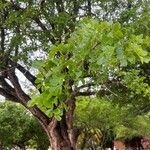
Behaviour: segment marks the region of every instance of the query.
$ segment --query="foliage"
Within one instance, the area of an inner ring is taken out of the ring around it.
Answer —
[[[50,43],[54,44],[62,42],[68,38],[74,29],[76,22],[84,16],[89,16],[95,18],[97,18],[102,21],[119,21],[121,24],[128,25],[137,21],[137,23],[135,23],[137,31],[141,33],[146,31],[148,34],[149,23],[147,18],[149,11],[149,1],[145,1],[139,0],[135,1],[113,0],[105,0],[101,1],[97,0],[67,0],[61,1],[56,0],[52,1],[29,1],[20,0],[18,1],[1,1],[0,4],[0,23],[2,35],[8,35],[9,40],[4,40],[6,46],[2,46],[3,52],[5,56],[10,57],[14,60],[21,60],[28,64],[33,58],[32,54],[35,54],[35,52],[39,52],[42,54],[41,50],[48,52]],[[41,59],[41,55],[37,55],[37,59]]]
[[[122,119],[122,124],[121,124],[117,126],[116,126],[115,130],[116,134],[116,139],[124,139],[124,140],[128,139],[132,139],[134,137],[149,137],[150,135],[149,129],[150,129],[149,123],[150,121],[149,114],[144,114],[146,115],[138,115],[134,117],[130,116],[127,118],[126,119]]]
[[[38,147],[42,146],[44,148],[42,149],[47,149],[48,145],[48,140],[43,130],[37,121],[32,116],[32,115],[21,106],[19,105],[6,102],[4,103],[0,103],[0,115],[1,113],[0,120],[0,144],[6,149],[11,149],[18,146],[18,147],[22,148],[29,147],[34,143],[34,145],[33,146],[38,148]],[[44,142],[44,146],[43,144]]]
[[[111,147],[112,141],[114,140],[115,136],[114,128],[119,125],[120,121],[123,116],[123,111],[121,114],[119,109],[120,108],[110,102],[106,100],[102,99],[90,98],[78,98],[78,100],[76,106],[75,117],[75,121],[74,123],[77,128],[81,129],[81,132],[78,139],[78,148],[85,149],[85,147],[89,148],[94,145],[91,143],[95,143],[95,146],[101,148]]]
[[[130,93],[130,90],[139,95],[143,94],[144,97],[149,97],[150,91],[148,83],[144,83],[144,78],[140,76],[134,68],[128,69],[124,69],[130,66],[135,66],[144,63],[148,63],[150,59],[148,51],[150,44],[148,41],[149,37],[144,38],[140,35],[136,35],[126,28],[122,27],[119,23],[104,22],[100,22],[96,20],[88,19],[84,19],[78,26],[73,34],[71,34],[71,37],[66,43],[53,46],[50,51],[48,58],[45,63],[45,64],[41,69],[41,73],[38,74],[36,82],[39,86],[43,92],[31,101],[31,105],[37,104],[38,106],[50,116],[55,116],[58,120],[61,119],[57,116],[61,116],[63,111],[64,105],[66,99],[71,96],[71,92],[73,91],[75,96],[82,95],[82,91],[77,91],[81,84],[81,87],[85,87],[89,84],[91,84],[90,91],[83,88],[85,94],[97,95],[102,96],[100,93],[102,89],[105,92],[109,92],[109,97],[115,96],[116,99],[120,98],[119,93],[116,94],[107,87],[107,83],[116,80],[115,82],[121,82],[119,87],[123,86],[118,90],[125,90],[122,88],[126,88]],[[134,72],[134,76],[135,82],[132,78]],[[130,94],[127,91],[126,94]]]
[[[149,86],[150,80],[149,49],[150,43],[149,32],[150,34],[149,21],[150,0],[100,0],[45,0],[40,1],[22,0],[14,0],[8,1],[4,0],[0,2],[0,90],[0,94],[9,100],[23,104],[29,110],[41,121],[45,121],[41,123],[50,123],[53,116],[60,121],[62,116],[68,110],[67,101],[71,99],[75,100],[79,96],[89,96],[93,95],[98,98],[106,99],[120,106],[125,105],[130,106],[130,112],[137,114],[141,114],[149,111],[150,105],[149,96],[150,90]],[[26,79],[27,87],[22,85],[22,78],[18,72],[19,70]],[[31,74],[34,72],[35,65],[40,73],[36,77]],[[35,93],[34,98],[29,94],[35,86]],[[33,100],[29,102],[31,107],[27,106],[28,101],[32,98]],[[82,19],[86,16],[94,19]],[[77,22],[80,22],[76,28]],[[50,125],[46,124],[45,128]],[[26,88],[28,89],[26,93]]]
[[[140,115],[135,114],[130,111],[130,106],[123,107],[117,106],[119,105],[114,104],[106,99],[90,98],[84,98],[80,97],[77,102],[75,114],[75,120],[74,124],[80,129],[81,129],[80,135],[78,139],[78,148],[84,149],[85,147],[88,148],[94,145],[90,143],[95,143],[95,146],[102,148],[111,147],[112,141],[116,139],[126,140],[138,136],[148,137],[150,136],[150,132],[149,131],[150,127],[149,122],[150,122],[149,113],[148,114]]]

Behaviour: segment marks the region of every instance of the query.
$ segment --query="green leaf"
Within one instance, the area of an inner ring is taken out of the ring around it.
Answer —
[[[148,53],[146,52],[148,51],[144,51],[141,46],[139,46],[135,45],[134,48],[134,50],[139,57],[142,63],[144,62],[145,55],[146,57]]]
[[[124,50],[120,47],[116,49],[117,57],[120,62],[120,65],[123,66],[127,66],[128,62],[127,64],[127,60],[124,54]]]
[[[62,118],[60,117],[62,116],[56,115],[55,116],[56,120],[61,121]]]
[[[55,119],[56,118],[59,122],[61,119],[62,114],[63,116],[63,109],[62,108],[58,108],[53,111]]]
[[[39,69],[43,67],[45,62],[43,61],[45,60],[34,60],[32,64],[33,67],[37,69]]]
[[[27,105],[30,107],[32,107],[37,104],[39,104],[37,103],[41,100],[37,95],[37,97],[30,100],[29,100]]]
[[[98,57],[97,63],[98,65],[102,65],[106,63],[106,60],[104,56],[102,55]],[[96,65],[95,67],[97,67]],[[93,66],[94,66],[94,65],[93,64]]]
[[[144,56],[143,62],[148,63],[150,62],[150,56],[146,56],[145,58]]]

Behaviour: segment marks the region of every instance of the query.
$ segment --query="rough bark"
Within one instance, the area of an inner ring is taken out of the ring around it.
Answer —
[[[58,121],[54,118],[53,118],[48,127],[48,129],[50,140],[52,150],[76,150],[75,144],[75,140],[74,139],[70,139],[70,135],[73,136],[73,133],[69,133],[68,128],[66,124],[66,122],[64,118],[63,117],[61,121]]]
[[[73,114],[75,107],[75,99],[73,98],[67,101],[68,108],[68,111],[63,113],[62,120],[60,121],[58,121],[54,118],[53,118],[48,126],[48,130],[51,146],[52,150],[76,150],[76,145],[77,135],[76,137],[77,129],[76,131],[73,127]]]
[[[0,94],[4,96],[6,98],[15,102],[18,102],[25,106],[38,120],[44,129],[48,136],[52,149],[53,150],[76,150],[76,139],[77,135],[73,127],[73,115],[75,107],[75,102],[74,95],[69,98],[71,99],[66,100],[66,104],[68,107],[68,111],[64,111],[64,113],[61,121],[58,121],[54,118],[50,118],[43,113],[37,106],[31,107],[31,108],[27,106],[28,101],[31,99],[30,96],[25,93],[21,87],[18,78],[15,73],[15,68],[19,69],[22,73],[23,72],[27,79],[34,85],[35,78],[27,71],[21,66],[13,63],[11,62],[11,68],[5,71],[4,72],[4,73],[0,75],[0,85],[3,87],[0,87]],[[5,79],[9,80],[10,84]],[[13,65],[14,68],[12,68]]]

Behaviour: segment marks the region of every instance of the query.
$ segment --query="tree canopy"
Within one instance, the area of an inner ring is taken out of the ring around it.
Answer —
[[[0,115],[1,113],[0,120],[0,143],[1,149],[10,149],[18,147],[22,149],[24,149],[28,147],[32,148],[34,147],[40,150],[47,149],[49,145],[48,139],[42,128],[35,118],[25,109],[22,106],[6,102],[5,103],[1,102],[3,103],[0,103]]]
[[[38,106],[50,116],[54,115],[58,120],[62,118],[57,117],[62,115],[65,104],[66,99],[71,97],[96,95],[99,96],[107,96],[108,99],[117,99],[122,100],[125,104],[125,101],[130,101],[136,97],[134,96],[140,96],[143,101],[149,99],[150,95],[150,88],[148,83],[144,83],[145,77],[141,76],[139,73],[138,65],[144,63],[148,63],[150,59],[148,51],[150,45],[148,36],[144,37],[131,33],[131,30],[123,27],[118,23],[101,22],[94,20],[84,19],[79,25],[66,43],[59,44],[52,47],[50,52],[48,58],[42,66],[40,66],[40,73],[38,74],[36,82],[41,90],[44,92],[31,101],[31,105],[37,104]]]
[[[74,125],[78,127],[81,131],[77,143],[78,149],[94,148],[93,147],[104,149],[105,148],[112,148],[113,146],[113,142],[114,140],[118,140],[125,141],[130,140],[136,137],[148,137],[150,136],[149,127],[150,129],[149,123],[150,119],[149,118],[149,113],[141,114],[143,115],[138,115],[132,111],[131,110],[130,106],[123,106],[121,107],[117,104],[107,100],[107,99],[96,98],[92,98],[86,97],[87,98],[79,97],[77,101],[75,114],[75,118]]]
[[[9,1],[3,0],[0,3],[0,70],[0,94],[8,100],[22,104],[38,119],[48,136],[53,150],[70,149],[75,150],[76,136],[77,131],[73,126],[73,118],[76,100],[80,96],[87,96],[100,98],[104,98],[121,106],[126,105],[130,106],[130,111],[137,114],[148,113],[150,106],[150,75],[150,67],[149,63],[150,59],[150,39],[149,35],[150,31],[150,20],[148,19],[150,11],[150,4],[149,0],[137,0],[133,1],[129,0],[100,0],[54,0],[50,1],[46,0],[39,1],[25,0],[13,0]],[[27,78],[24,82],[22,78]]]

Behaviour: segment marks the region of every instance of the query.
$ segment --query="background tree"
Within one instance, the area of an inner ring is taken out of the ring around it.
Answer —
[[[120,108],[108,101],[103,99],[103,100],[99,98],[95,99],[96,98],[78,98],[76,107],[75,116],[75,121],[74,125],[81,130],[78,139],[77,146],[78,144],[78,149],[84,150],[85,149],[92,149],[96,148],[98,149],[113,148],[113,142],[115,138],[115,127],[119,126],[124,113]]]
[[[137,21],[141,22],[140,19],[144,17],[149,10],[149,1],[114,1],[83,1],[56,1],[25,1],[11,1],[9,2],[4,0],[0,2],[0,24],[1,32],[0,36],[1,40],[1,48],[0,59],[2,60],[0,66],[0,92],[7,100],[11,100],[20,103],[30,110],[34,116],[38,118],[38,119],[49,136],[49,138],[54,145],[59,149],[56,145],[60,143],[62,149],[67,145],[71,145],[71,147],[75,147],[70,137],[73,136],[66,137],[67,133],[60,133],[65,135],[61,139],[62,143],[56,138],[52,139],[49,129],[57,122],[55,119],[50,119],[52,114],[49,108],[46,107],[42,104],[32,107],[27,107],[27,102],[31,99],[30,92],[25,92],[25,89],[20,82],[20,76],[18,80],[18,76],[17,71],[20,71],[27,79],[30,83],[28,87],[29,89],[31,84],[37,89],[36,93],[45,91],[46,89],[37,87],[37,82],[36,77],[31,74],[31,65],[34,58],[41,59],[48,53],[50,45],[66,42],[75,27],[76,21],[80,20],[84,16],[89,16],[97,18],[100,20],[107,20],[120,21],[123,26],[130,25],[132,30],[133,22]],[[114,52],[112,47],[116,43],[115,48],[119,47],[119,39],[125,37],[133,44],[129,44],[129,48],[133,48],[136,53],[135,55],[140,57],[141,61],[148,62],[149,58],[145,58],[147,52],[143,52],[140,46],[141,44],[143,49],[147,49],[149,38],[143,37],[132,36],[128,38],[128,34],[121,29],[119,24],[112,27],[106,23],[106,24],[97,25],[94,23],[86,21],[88,26],[95,25],[92,30],[86,26],[85,29],[81,27],[83,30],[81,33],[86,36],[93,37],[93,29],[99,31],[96,26],[106,26],[106,30],[104,32],[107,36],[102,39],[104,41],[99,41],[106,49],[108,48],[110,52]],[[93,70],[88,63],[95,63],[87,61],[90,57],[85,57],[81,53],[79,58],[75,53],[75,44],[80,47],[79,45],[80,41],[85,40],[86,48],[84,47],[82,52],[84,53],[92,48],[97,49],[99,45],[94,38],[91,41],[91,46],[89,39],[84,39],[80,33],[81,37],[74,35],[77,39],[70,40],[70,46],[72,45],[74,49],[69,52],[65,51],[63,55],[67,54],[66,58],[69,62],[74,57],[83,62],[78,62],[86,67],[83,69],[88,71],[90,67],[90,73],[94,74],[96,71],[93,64]],[[134,62],[136,57],[129,52],[124,59],[121,49],[118,49],[117,55],[121,62],[116,65],[126,66],[128,60],[134,67],[138,66]],[[141,33],[148,32],[147,28],[149,24],[149,20],[144,20],[147,26],[138,26],[135,32],[128,30],[128,33]],[[80,78],[81,71],[72,69],[74,73],[70,76],[73,80],[76,75]],[[62,111],[55,111],[55,116],[59,121]],[[56,57],[61,58],[61,54],[59,48],[58,48],[57,52],[54,52]],[[126,75],[129,76],[133,75],[133,71],[126,74],[124,73],[120,75],[121,79]],[[110,74],[114,73],[111,69],[107,70],[108,68],[101,71]],[[99,66],[104,60],[97,52],[96,55],[102,58],[99,61]],[[109,82],[109,86],[114,87],[116,82]],[[109,90],[110,88],[107,84],[102,93],[105,95],[106,86]],[[72,85],[73,81],[69,82],[67,81],[62,84],[68,84]],[[141,67],[144,72],[143,74],[147,73],[145,67]],[[63,69],[62,72],[67,72],[68,67]],[[105,74],[101,79],[105,82]],[[136,71],[135,75],[139,78],[139,74]],[[72,131],[72,127],[70,126],[68,131]],[[61,84],[63,78],[59,78]],[[61,89],[54,90],[56,93]],[[113,53],[107,53],[104,55],[109,55]],[[120,33],[126,34],[123,37]],[[75,64],[71,67],[74,67],[79,64]],[[111,59],[107,57],[107,62]],[[145,81],[140,78],[140,82]],[[79,80],[73,82],[77,84]],[[133,85],[131,85],[129,91],[131,90]],[[64,94],[62,100],[66,98]],[[108,37],[109,33],[113,36]],[[110,40],[115,39],[114,43]],[[52,59],[53,53],[49,58]],[[144,104],[148,105],[146,100]],[[84,33],[83,31],[87,31],[88,29],[89,31]],[[111,31],[115,31],[112,35]],[[60,49],[62,49],[61,45],[59,45]],[[147,84],[143,88],[147,88]],[[75,54],[72,58],[72,53]],[[140,101],[143,101],[142,96]],[[41,70],[44,72],[45,68]],[[109,64],[105,65],[109,67]],[[93,54],[93,59],[95,59]],[[44,76],[38,78],[40,79]],[[56,84],[54,80],[54,85]],[[67,139],[67,142],[64,140]]]
[[[33,117],[29,112],[19,105],[14,104],[6,102],[4,103],[0,103],[0,114],[1,112],[0,121],[0,140],[1,146],[5,149],[10,149],[18,147],[22,149],[26,149],[27,147],[29,148],[32,144],[33,142],[33,146],[37,148],[39,150],[43,150],[43,149],[47,150],[49,145],[48,139],[47,136],[43,130],[38,122]]]
[[[111,102],[106,99],[94,98],[84,98],[80,97],[77,101],[75,113],[75,118],[74,125],[81,130],[79,136],[77,144],[78,148],[79,149],[90,149],[95,148],[99,149],[112,148],[113,150],[113,141],[116,140],[130,140],[136,137],[148,137],[150,136],[149,127],[150,129],[149,123],[150,119],[149,118],[149,113],[143,114],[144,115],[139,115],[130,110],[130,106],[120,106]]]

